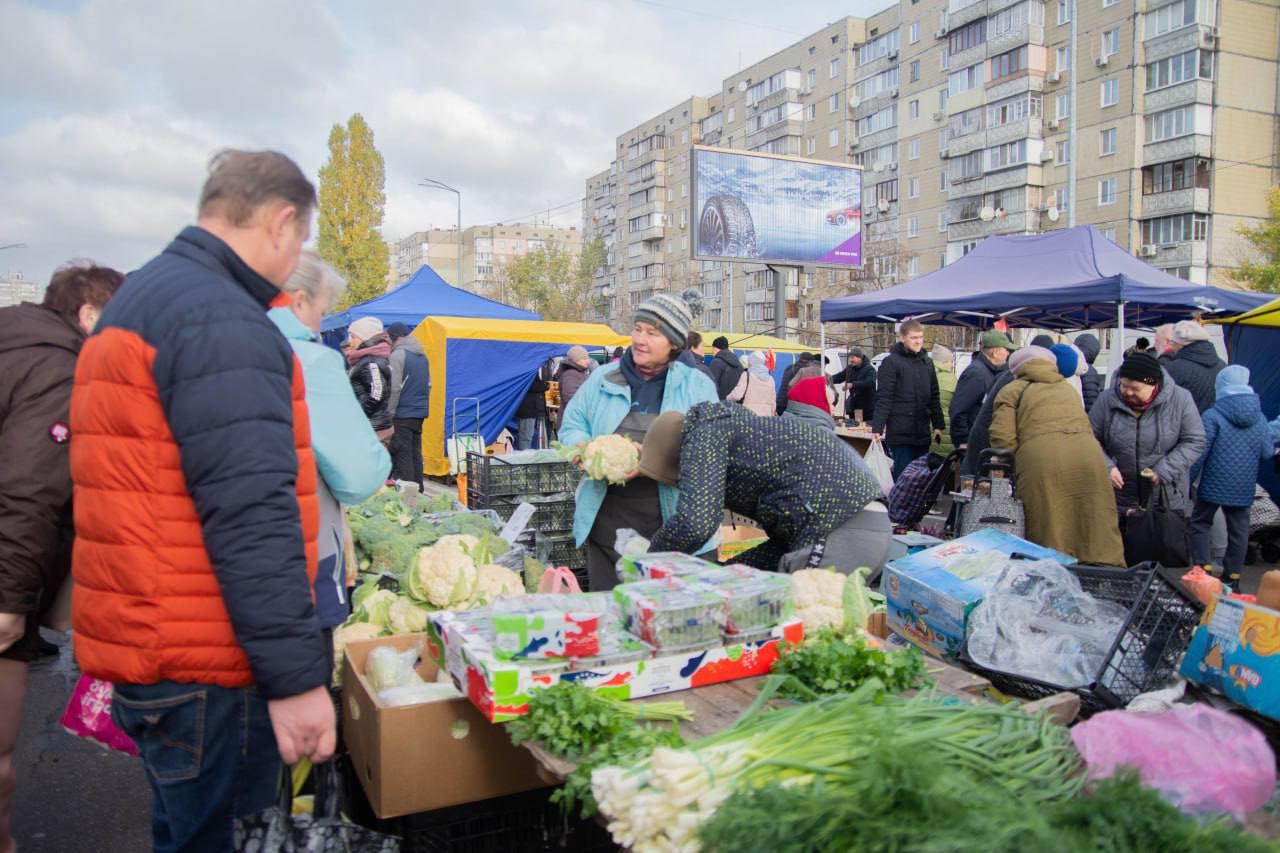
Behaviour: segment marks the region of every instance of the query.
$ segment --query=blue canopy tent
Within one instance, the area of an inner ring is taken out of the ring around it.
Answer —
[[[438,316],[517,320],[540,320],[538,314],[500,303],[449,285],[430,267],[424,264],[415,275],[399,288],[329,316],[323,320],[321,328],[327,343],[344,336],[346,328],[356,319],[367,316],[377,317],[384,325],[400,322],[412,330],[427,316]]]
[[[910,317],[923,323],[988,328],[999,318],[1014,326],[1064,330],[1122,325],[1150,327],[1187,318],[1192,311],[1212,315],[1230,315],[1252,310],[1267,301],[1267,296],[1191,283],[1149,266],[1086,225],[1045,234],[989,237],[964,257],[938,271],[885,290],[823,300],[820,313],[822,322],[895,322]]]

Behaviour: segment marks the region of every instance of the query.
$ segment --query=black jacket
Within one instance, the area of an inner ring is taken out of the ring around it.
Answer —
[[[1089,333],[1084,333],[1075,337],[1074,344],[1084,356],[1089,366],[1085,374],[1081,376],[1081,389],[1086,412],[1088,412],[1104,388],[1105,383],[1104,378],[1094,365],[1096,359],[1100,352],[1100,343],[1096,335]]]
[[[855,410],[862,409],[864,420],[870,421],[874,419],[877,378],[877,374],[869,358],[864,357],[860,367],[856,367],[851,363],[839,374],[833,378],[836,383],[842,382],[851,386],[846,399],[845,414],[851,417]]]
[[[651,550],[693,552],[717,532],[726,508],[757,521],[770,537],[768,542],[739,556],[736,561],[767,570],[777,570],[782,555],[818,542],[880,495],[880,486],[863,461],[832,433],[791,417],[757,417],[736,404],[704,403],[693,406],[685,416],[681,442],[679,496],[676,511],[652,539]]]
[[[1198,411],[1202,414],[1214,405],[1216,398],[1215,380],[1217,375],[1226,365],[1218,356],[1211,342],[1207,341],[1196,341],[1181,348],[1165,366],[1166,370],[1176,383],[1190,392],[1196,404]]]
[[[949,407],[951,441],[956,447],[966,444],[975,419],[988,392],[1002,368],[993,364],[980,350],[974,356],[970,364],[960,376]]]
[[[937,376],[928,353],[923,350],[911,354],[900,341],[895,344],[879,369],[875,414],[872,426],[874,433],[885,433],[888,446],[906,445],[919,447],[932,444],[931,427],[940,430],[945,429],[945,421],[941,406]]]
[[[690,350],[683,350],[677,358],[677,360],[705,375],[715,383],[717,380],[716,375],[705,361]]]
[[[348,371],[353,390],[362,408],[372,427],[376,432],[393,426],[393,413],[390,408],[392,378],[389,357],[378,354],[370,354],[360,359],[351,366]],[[386,335],[382,335],[365,342],[366,346],[379,343]],[[385,341],[389,344],[389,338]]]
[[[709,367],[710,376],[715,384],[718,396],[723,401],[735,388],[744,371],[739,356],[732,351],[726,349],[716,353]]]
[[[967,439],[968,446],[962,462],[961,472],[965,474],[980,474],[978,463],[982,452],[990,447],[990,436],[989,432],[993,416],[994,402],[1001,390],[1015,378],[1012,372],[1006,369],[1000,372],[989,390],[975,418]]]
[[[541,368],[533,379],[529,387],[516,410],[515,416],[520,419],[539,418],[545,418],[547,413],[545,395],[550,385],[544,377],[544,372]]]
[[[781,380],[778,385],[775,410],[780,415],[786,410],[788,402],[787,393],[790,388],[791,381],[800,370],[814,363],[810,360],[798,360],[784,369]]]

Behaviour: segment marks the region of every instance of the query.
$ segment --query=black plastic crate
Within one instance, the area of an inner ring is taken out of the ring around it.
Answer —
[[[618,850],[605,829],[597,823],[566,816],[560,806],[549,801],[551,789],[544,789],[408,816],[401,820],[403,835],[403,853],[527,853],[547,851],[582,851],[586,853]]]
[[[1129,608],[1129,615],[1124,628],[1114,640],[1106,662],[1091,684],[1080,688],[1068,688],[1014,674],[987,669],[970,659],[966,645],[959,656],[966,666],[990,680],[997,690],[1012,696],[1037,699],[1068,690],[1081,697],[1083,716],[1123,706],[1140,694],[1161,687],[1175,676],[1201,616],[1202,606],[1178,584],[1163,575],[1158,564],[1148,562],[1126,569],[1085,566],[1068,567],[1079,580],[1084,590],[1097,598],[1114,602]]]
[[[576,546],[573,534],[548,534],[536,533],[533,552],[539,561],[550,566],[564,566],[574,569],[586,567],[585,549]]]
[[[470,506],[476,506],[475,499],[511,498],[520,496],[547,495],[574,491],[583,473],[568,461],[555,461],[514,464],[506,461],[503,456],[469,452],[467,458],[467,489]]]
[[[526,501],[534,506],[535,510],[526,527],[526,531],[531,530],[536,533],[551,534],[562,534],[572,530],[576,503],[573,496],[536,498]],[[477,498],[485,502],[472,505],[477,508],[482,507],[495,511],[504,521],[509,520],[521,501],[515,498],[501,498],[495,499]]]

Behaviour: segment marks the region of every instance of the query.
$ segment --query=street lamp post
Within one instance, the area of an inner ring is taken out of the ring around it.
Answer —
[[[461,218],[461,194],[459,190],[435,179],[426,178],[421,181],[419,185],[425,188],[434,188],[454,193],[457,198],[457,222],[456,227],[457,243],[456,266],[455,272],[456,276],[455,286],[462,288],[462,241]]]

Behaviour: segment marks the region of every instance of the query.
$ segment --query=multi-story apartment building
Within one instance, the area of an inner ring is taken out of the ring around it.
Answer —
[[[1158,267],[1193,281],[1224,284],[1247,251],[1236,231],[1266,216],[1265,193],[1280,177],[1280,4],[1268,0],[901,0],[867,19],[844,18],[726,79],[719,93],[692,99],[619,137],[612,167],[588,180],[584,216],[588,238],[601,233],[612,251],[597,281],[610,306],[605,320],[625,322],[626,308],[655,289],[701,288],[704,298],[703,328],[813,332],[818,300],[862,286],[880,287],[938,269],[994,234],[1034,233],[1084,223]],[[863,166],[864,268],[859,272],[772,270],[757,265],[691,261],[688,249],[688,144],[697,143],[854,163]],[[774,319],[774,287],[778,275],[787,275],[787,318]]]
[[[390,255],[388,290],[394,289],[409,279],[424,264],[430,265],[446,282],[500,301],[505,297],[502,273],[503,266],[528,251],[554,244],[577,255],[582,249],[582,231],[575,227],[519,224],[500,224],[476,226],[463,230],[460,241],[456,229],[433,229],[417,232],[388,244]]]
[[[16,305],[22,302],[40,302],[44,294],[44,284],[25,278],[21,272],[9,272],[0,277],[0,307]]]

